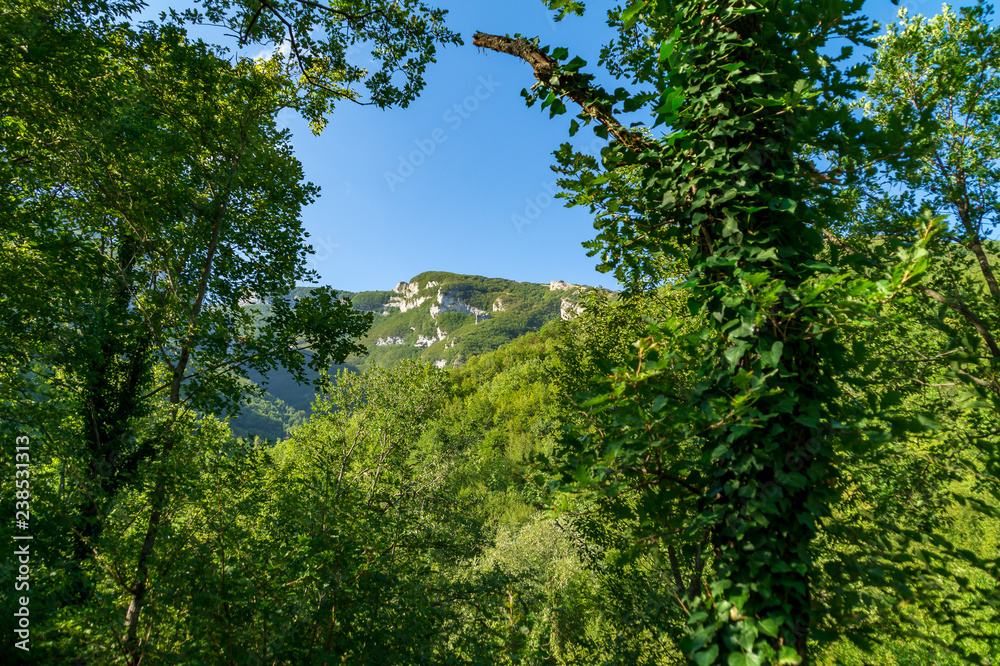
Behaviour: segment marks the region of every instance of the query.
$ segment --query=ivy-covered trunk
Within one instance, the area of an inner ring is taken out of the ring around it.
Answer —
[[[752,664],[804,660],[810,622],[810,542],[832,499],[830,423],[827,407],[836,389],[822,365],[839,353],[830,333],[823,334],[822,314],[811,310],[800,287],[817,269],[816,257],[823,244],[808,223],[807,186],[795,157],[810,110],[801,96],[815,85],[804,74],[773,12],[749,13],[750,3],[720,2],[675,18],[676,46],[667,63],[673,89],[683,91],[683,111],[667,121],[676,132],[674,146],[646,176],[664,185],[663,218],[691,229],[692,242],[689,306],[704,316],[706,345],[700,377],[691,400],[701,405],[712,422],[700,437],[707,486],[697,524],[709,528],[715,563],[702,588],[688,604],[696,632],[685,650],[699,663]],[[673,105],[679,95],[672,91],[665,94],[664,105]]]
[[[830,371],[842,351],[834,338],[828,299],[817,297],[834,281],[824,279],[833,269],[816,259],[824,245],[814,225],[820,213],[812,206],[825,177],[801,157],[809,146],[827,149],[840,140],[840,124],[850,120],[826,104],[830,96],[847,97],[855,89],[817,52],[832,35],[860,41],[871,32],[859,17],[849,18],[861,2],[802,3],[785,0],[682,0],[671,3],[642,0],[629,4],[616,25],[635,44],[630,65],[639,80],[657,85],[657,95],[606,93],[580,72],[581,59],[562,64],[565,49],[550,52],[531,41],[478,34],[474,44],[520,57],[532,65],[553,115],[563,111],[561,97],[581,106],[580,118],[617,139],[602,155],[607,170],[631,166],[642,170],[642,203],[626,202],[604,195],[603,209],[640,211],[641,232],[603,239],[607,244],[644,242],[648,251],[669,253],[676,244],[689,249],[688,304],[699,323],[696,382],[687,395],[687,422],[675,427],[690,432],[702,454],[686,483],[700,487],[700,500],[686,530],[692,543],[707,538],[714,557],[701,578],[696,571],[684,605],[691,631],[681,648],[697,664],[805,663],[811,615],[810,543],[834,498],[832,418],[828,410],[837,389]],[[658,125],[670,129],[661,139],[626,127],[615,117],[621,102],[625,111],[651,104]],[[590,202],[599,198],[600,177],[576,189],[591,187]],[[574,3],[550,2],[568,12]],[[662,386],[661,399],[676,387]],[[638,22],[643,31],[628,33]]]

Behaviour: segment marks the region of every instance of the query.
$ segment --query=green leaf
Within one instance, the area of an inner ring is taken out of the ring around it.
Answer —
[[[729,361],[731,366],[735,366],[743,357],[745,353],[750,346],[750,342],[744,340],[740,340],[726,349],[724,353],[725,358]]]
[[[783,646],[780,650],[777,656],[778,659],[777,664],[782,665],[796,666],[802,663],[802,659],[792,647],[788,646]]]
[[[710,460],[717,460],[723,458],[731,450],[729,446],[725,444],[720,444],[711,452],[710,456]]]
[[[779,365],[783,350],[783,342],[779,341],[775,341],[769,350],[763,350],[760,354],[765,366],[772,367]]]
[[[782,211],[792,213],[796,210],[797,204],[794,200],[786,198],[776,198],[771,200],[769,207],[773,210]]]
[[[660,62],[667,62],[674,51],[675,47],[675,40],[671,39],[667,39],[661,43],[659,57]]]
[[[719,651],[719,647],[716,645],[711,645],[706,649],[695,652],[692,656],[692,660],[699,666],[709,666],[715,663],[718,657]]]
[[[647,4],[646,0],[636,0],[621,13],[621,18],[625,28],[631,27],[637,20],[640,12],[645,8]]]
[[[766,618],[757,622],[757,626],[761,633],[774,638],[778,637],[779,630],[779,626],[777,622],[770,618]]]

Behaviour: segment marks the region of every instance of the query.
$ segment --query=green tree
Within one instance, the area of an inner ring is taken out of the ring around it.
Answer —
[[[850,248],[880,262],[880,251],[892,250],[895,241],[910,241],[907,221],[917,216],[922,206],[948,216],[949,232],[937,236],[933,245],[941,266],[921,290],[933,306],[942,306],[963,323],[951,336],[979,339],[971,351],[982,359],[980,369],[965,365],[968,381],[1000,393],[996,370],[1000,352],[996,338],[1000,317],[1000,289],[996,274],[997,259],[996,234],[1000,220],[997,180],[1000,173],[996,155],[996,139],[1000,126],[997,104],[1000,100],[1000,30],[990,26],[993,7],[982,1],[957,13],[947,7],[935,18],[910,17],[902,10],[899,23],[891,24],[871,59],[872,69],[860,107],[866,116],[882,127],[897,123],[912,138],[920,160],[902,163],[891,158],[858,162],[832,155],[842,170],[866,171],[866,177],[846,188],[842,195],[853,204],[855,216],[839,230],[842,240],[855,241]],[[884,241],[872,247],[872,238]],[[930,319],[943,320],[943,313]]]
[[[225,413],[239,408],[248,368],[263,372],[282,364],[301,380],[307,366],[319,371],[361,349],[353,342],[372,321],[322,288],[294,304],[283,299],[297,282],[311,277],[304,265],[308,251],[298,211],[316,195],[273,120],[280,108],[297,105],[298,89],[281,74],[276,61],[228,63],[215,49],[188,40],[180,28],[147,26],[137,33],[86,7],[58,13],[54,6],[22,6],[4,19],[32,33],[28,42],[8,51],[5,72],[12,84],[4,93],[4,197],[9,202],[0,267],[24,287],[5,291],[5,330],[16,331],[14,364],[5,363],[7,428],[37,435],[39,463],[60,461],[60,497],[48,514],[65,516],[76,541],[68,560],[73,598],[86,602],[93,590],[82,562],[101,556],[103,528],[124,486],[146,481],[148,506],[135,508],[146,527],[144,538],[119,564],[119,580],[128,605],[122,644],[131,661],[141,661],[144,648],[139,619],[149,587],[149,569],[176,490],[176,461],[193,411]],[[274,300],[271,316],[262,323],[241,305],[250,297]],[[66,412],[37,419],[41,404],[66,406]]]
[[[449,496],[447,480],[452,464],[432,443],[421,444],[421,433],[448,395],[446,375],[430,366],[406,361],[392,370],[373,368],[360,375],[341,372],[334,386],[318,398],[311,420],[274,449],[276,464],[267,475],[265,500],[248,505],[240,529],[249,536],[245,545],[235,545],[228,556],[234,582],[253,593],[232,597],[233,612],[244,619],[235,623],[220,615],[237,637],[232,643],[245,653],[232,653],[232,658],[295,663],[329,663],[330,659],[374,663],[439,663],[447,635],[439,629],[449,616],[448,591],[439,569],[463,549],[461,514],[454,514],[455,500]],[[227,594],[217,577],[211,586],[215,595]],[[254,629],[263,623],[271,627],[266,633]],[[230,531],[226,540],[234,540],[239,533]],[[215,558],[227,557],[215,547]]]
[[[902,164],[897,155],[826,154],[829,162],[849,177],[837,193],[852,214],[825,222],[831,254],[841,254],[843,268],[869,274],[882,270],[895,252],[913,241],[912,221],[926,208],[945,214],[949,228],[927,246],[937,257],[912,298],[888,307],[881,327],[851,333],[853,369],[844,374],[844,409],[866,419],[876,414],[886,429],[882,446],[842,466],[844,487],[850,489],[826,527],[818,558],[837,581],[823,597],[831,610],[826,629],[856,638],[866,651],[876,645],[883,656],[913,653],[904,640],[938,663],[965,663],[988,655],[997,630],[995,600],[988,591],[997,581],[992,540],[966,537],[971,525],[996,525],[999,499],[996,416],[998,409],[995,278],[996,256],[995,156],[997,31],[989,25],[992,6],[981,3],[955,12],[946,6],[936,18],[901,16],[876,43],[864,96],[855,106],[880,127],[900,129],[911,139],[905,150],[918,158]],[[856,556],[862,542],[871,556]]]
[[[640,90],[605,92],[580,70],[587,63],[525,39],[476,34],[475,45],[521,57],[532,66],[539,83],[529,102],[538,99],[555,115],[565,111],[564,98],[580,106],[579,120],[614,140],[602,153],[604,169],[639,165],[642,187],[623,193],[569,149],[561,154],[566,172],[582,165],[576,190],[588,189],[591,206],[619,213],[637,231],[617,237],[612,226],[601,235],[605,244],[623,243],[650,256],[688,247],[687,305],[701,326],[685,336],[676,320],[666,320],[640,346],[633,371],[618,373],[593,407],[609,411],[619,427],[608,439],[584,438],[573,447],[580,455],[566,475],[610,494],[640,489],[638,535],[655,549],[680,536],[690,549],[690,582],[680,600],[690,632],[681,645],[695,664],[799,663],[807,659],[809,628],[813,624],[811,543],[837,497],[835,484],[837,371],[845,350],[836,339],[836,329],[866,310],[864,304],[888,300],[928,267],[923,248],[904,254],[879,282],[852,281],[818,258],[825,248],[814,224],[837,209],[824,204],[828,191],[804,150],[846,148],[848,136],[877,149],[882,143],[837,104],[859,92],[859,83],[835,65],[851,56],[850,46],[835,55],[821,55],[833,38],[864,44],[873,31],[857,13],[861,2],[796,3],[779,0],[660,3],[638,0],[609,19],[619,31],[618,47],[605,51],[604,62]],[[649,138],[616,119],[617,104],[626,112],[648,108],[656,126],[670,127],[663,137]],[[563,14],[582,10],[582,2],[553,1]]]
[[[171,13],[172,20],[226,25],[242,44],[259,43],[276,47],[287,41],[290,48],[289,58],[281,60],[286,74],[299,79],[303,92],[299,109],[318,133],[337,103],[344,100],[377,107],[406,106],[416,98],[424,84],[423,76],[428,64],[434,61],[437,45],[462,44],[461,38],[445,26],[446,11],[432,7],[422,0],[339,0],[327,4],[306,0],[272,0],[242,2],[229,0],[202,0],[200,8]],[[355,65],[351,53],[358,50],[368,53],[374,68]]]

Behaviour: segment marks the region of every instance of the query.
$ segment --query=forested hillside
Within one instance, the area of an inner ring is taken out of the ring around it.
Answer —
[[[587,288],[556,281],[543,285],[441,272],[426,272],[398,284],[394,291],[339,292],[340,298],[349,299],[352,308],[375,314],[374,324],[359,341],[365,351],[347,357],[344,363],[331,366],[330,375],[344,368],[358,373],[372,367],[389,367],[403,360],[422,360],[440,368],[459,366],[475,355],[490,351],[526,333],[538,330],[547,322],[576,316]],[[278,368],[266,374],[250,373],[251,380],[266,387],[267,394],[253,398],[244,410],[229,422],[236,436],[272,440],[283,439],[291,428],[309,417],[318,373],[309,373],[310,382],[300,383],[288,372]],[[299,286],[284,297],[291,302],[308,297],[313,289]],[[247,305],[257,316],[266,317],[272,309],[266,302]]]
[[[618,290],[427,271],[383,291],[342,292],[319,286],[302,213],[318,196],[277,117],[294,111],[321,134],[340,104],[403,109],[416,100],[442,47],[463,45],[446,12],[421,0],[203,2],[141,23],[136,2],[13,0],[0,7],[0,486],[9,548],[0,561],[3,664],[693,664],[697,666],[998,664],[1000,653],[1000,29],[986,1],[873,26],[859,0],[633,0],[606,13],[610,39],[596,64],[526,37],[476,33],[463,53],[517,63],[525,79],[524,99],[577,133],[593,129],[597,151],[567,142],[554,154],[563,203],[588,212],[597,234],[584,246]],[[592,9],[574,0],[544,0],[561,40]],[[222,26],[239,45],[231,50],[193,36],[208,24]],[[490,127],[490,144],[515,125]]]

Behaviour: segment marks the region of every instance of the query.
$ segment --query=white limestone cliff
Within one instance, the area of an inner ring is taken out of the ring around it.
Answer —
[[[391,290],[395,293],[401,294],[405,298],[410,298],[419,292],[419,283],[415,282],[410,283],[400,282]]]
[[[435,336],[426,337],[424,336],[418,336],[418,340],[413,346],[419,348],[426,348],[439,341],[445,340],[447,336],[447,333],[438,328]]]
[[[473,314],[477,315],[477,324],[480,320],[480,316],[488,314],[483,310],[479,309],[461,302],[453,292],[444,292],[439,287],[437,295],[437,303],[430,308],[430,314],[434,319],[441,312],[458,312],[464,314]]]
[[[582,313],[585,309],[581,306],[565,298],[561,300],[560,311],[560,318],[563,320],[569,320]]]

